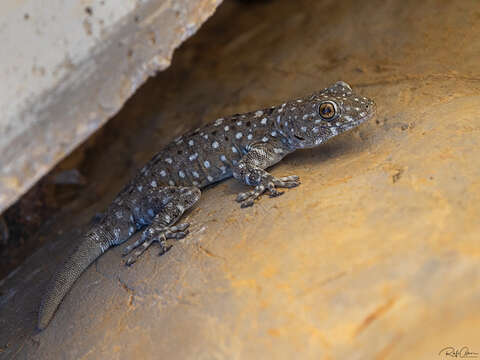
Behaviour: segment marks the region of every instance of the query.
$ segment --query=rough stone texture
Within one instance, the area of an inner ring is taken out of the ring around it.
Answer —
[[[294,1],[286,0],[256,4],[226,2],[195,38],[183,45],[171,68],[146,84],[110,123],[86,152],[89,185],[79,199],[47,229],[51,241],[1,284],[0,343],[5,358],[126,359],[136,358],[195,359],[442,359],[437,353],[446,346],[465,347],[480,353],[479,224],[480,200],[480,41],[480,12],[477,1]],[[358,129],[316,149],[294,153],[272,170],[275,175],[298,174],[303,184],[277,199],[265,198],[251,209],[242,209],[233,201],[236,193],[245,188],[231,179],[205,192],[199,206],[186,217],[193,225],[192,234],[159,259],[153,250],[131,268],[121,265],[121,248],[112,249],[87,270],[64,301],[49,327],[41,334],[33,334],[41,294],[51,273],[67,254],[86,219],[106,205],[138,166],[173,137],[217,116],[255,109],[315,90],[341,78],[377,101],[379,117]]]
[[[169,66],[174,49],[197,30],[200,25],[211,15],[221,0],[174,0],[121,1],[90,0],[81,2],[57,0],[49,1],[48,6],[36,0],[3,0],[0,4],[0,42],[2,46],[0,69],[0,154],[0,213],[5,209],[60,160],[112,116],[144,81],[150,75]]]

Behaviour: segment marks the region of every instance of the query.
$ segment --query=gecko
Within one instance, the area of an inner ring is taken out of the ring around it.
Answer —
[[[149,161],[119,193],[101,217],[91,225],[80,239],[76,248],[50,280],[40,305],[37,328],[41,330],[46,328],[63,299],[75,282],[87,268],[92,263],[111,247],[124,243],[137,232],[141,232],[137,240],[124,248],[123,255],[127,256],[126,265],[132,265],[154,243],[159,243],[161,255],[168,251],[174,242],[187,236],[189,223],[178,224],[182,215],[199,201],[202,188],[231,177],[252,188],[239,194],[236,199],[243,208],[251,206],[264,194],[274,197],[284,194],[281,188],[293,188],[301,184],[298,176],[275,177],[265,170],[296,150],[315,147],[338,135],[356,127],[374,116],[376,112],[376,106],[373,100],[356,94],[348,83],[339,81],[329,87],[304,97],[285,102],[278,106],[217,119],[211,123],[175,139]]]

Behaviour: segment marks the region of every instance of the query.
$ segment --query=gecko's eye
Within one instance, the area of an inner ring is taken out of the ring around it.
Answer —
[[[335,117],[336,113],[337,113],[335,104],[332,102],[323,102],[319,107],[319,113],[322,118],[326,120],[331,120]]]

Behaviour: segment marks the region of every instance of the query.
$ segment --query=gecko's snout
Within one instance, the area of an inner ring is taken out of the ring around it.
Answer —
[[[376,103],[372,100],[370,98],[365,106],[367,112],[369,117],[370,118],[376,115],[376,112],[377,108]]]
[[[338,81],[334,84],[340,86],[341,86],[350,90],[351,91],[352,91],[352,87],[347,83],[343,81]]]

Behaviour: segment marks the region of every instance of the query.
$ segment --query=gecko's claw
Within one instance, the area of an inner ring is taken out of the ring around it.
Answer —
[[[252,190],[238,194],[236,201],[241,203],[241,208],[249,207],[253,205],[255,200],[257,200],[263,193],[267,192],[270,197],[277,197],[284,194],[284,191],[279,191],[275,188],[292,188],[300,185],[299,176],[288,176],[286,177],[278,178],[274,178],[265,184],[259,184]]]
[[[289,176],[276,179],[273,179],[273,183],[274,183],[276,187],[287,188],[291,188],[296,187],[300,185],[300,181],[298,176],[294,175],[290,176]]]
[[[170,239],[179,240],[184,238],[190,232],[186,229],[191,225],[188,222],[174,226],[166,227],[155,227],[151,226],[143,231],[140,238],[131,245],[125,247],[122,255],[125,256],[132,252],[135,249],[139,248],[126,260],[125,264],[129,266],[136,262],[139,257],[149,248],[152,243],[157,242],[160,244],[161,250],[159,255],[161,255],[168,251],[173,245],[167,240]]]

